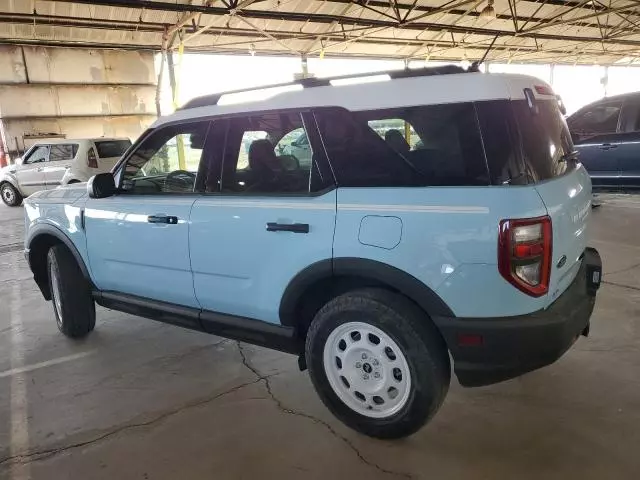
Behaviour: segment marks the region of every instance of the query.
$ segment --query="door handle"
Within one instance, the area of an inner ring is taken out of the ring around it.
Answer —
[[[39,167],[35,170],[38,172],[42,172],[44,169],[44,167]]]
[[[178,217],[174,216],[164,215],[151,215],[147,217],[147,221],[150,223],[163,224],[169,224],[173,225],[178,224]]]
[[[266,230],[270,232],[284,231],[296,233],[309,233],[309,224],[295,223],[291,224],[271,223],[272,222],[266,224]]]
[[[616,144],[604,143],[606,144],[602,144],[599,148],[604,151],[605,151],[617,148],[617,146]]]

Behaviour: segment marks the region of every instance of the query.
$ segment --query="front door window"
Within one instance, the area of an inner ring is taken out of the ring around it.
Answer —
[[[49,152],[49,146],[37,146],[31,151],[25,159],[23,163],[24,165],[28,165],[45,162],[47,160]]]
[[[153,133],[143,141],[128,159],[124,168],[122,183],[122,188],[131,193],[140,194],[185,193],[193,192],[209,126],[209,122],[197,122],[193,123],[166,127]]]

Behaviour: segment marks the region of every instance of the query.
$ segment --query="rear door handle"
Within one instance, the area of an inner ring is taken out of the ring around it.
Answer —
[[[617,146],[616,144],[612,144],[606,143],[604,144],[603,144],[599,147],[600,149],[605,151],[617,148]]]
[[[266,230],[270,232],[284,231],[296,233],[309,233],[309,224],[296,223],[290,224],[273,223],[269,222],[271,223],[267,223]]]
[[[164,215],[151,215],[147,217],[147,221],[150,223],[165,224],[169,224],[173,225],[178,224],[178,217],[174,216]]]

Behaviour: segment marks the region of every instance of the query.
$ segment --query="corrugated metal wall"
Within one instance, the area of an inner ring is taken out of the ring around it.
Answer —
[[[5,149],[13,158],[22,153],[37,137],[54,137],[79,138],[106,136],[128,137],[134,140],[155,118],[155,88],[156,82],[153,53],[149,51],[96,50],[8,46],[0,46],[0,117]]]

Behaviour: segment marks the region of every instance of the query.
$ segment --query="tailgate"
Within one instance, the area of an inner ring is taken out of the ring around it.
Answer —
[[[591,182],[586,170],[581,166],[569,173],[538,184],[535,187],[545,205],[552,220],[553,237],[551,274],[548,299],[548,304],[552,303],[558,296],[564,292],[574,279],[580,267],[581,259],[587,244],[587,230],[588,220],[591,213]]]
[[[105,158],[99,158],[98,161],[98,165],[100,169],[101,170],[107,172],[105,171],[110,171],[116,164],[119,161],[120,157],[109,157]]]

